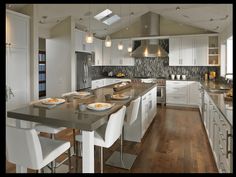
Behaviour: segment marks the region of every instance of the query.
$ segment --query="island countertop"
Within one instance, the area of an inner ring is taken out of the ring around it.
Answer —
[[[131,101],[139,96],[143,95],[156,86],[156,84],[138,83],[131,83],[131,87],[125,89],[118,92],[114,92],[113,89],[114,85],[111,85],[93,90],[92,92],[92,96],[88,96],[87,98],[81,99],[76,98],[71,102],[66,102],[53,108],[49,109],[36,107],[32,105],[13,110],[8,111],[7,114],[8,117],[11,118],[41,123],[53,126],[61,126],[71,128],[75,128],[88,131],[92,131],[96,129],[105,123],[108,119],[109,115],[116,111],[124,105],[128,105]],[[116,103],[113,107],[108,110],[104,111],[95,111],[87,109],[83,111],[80,110],[80,105],[82,104],[86,105],[95,102],[99,102]],[[104,94],[112,94],[114,93],[122,93],[131,97],[126,100],[112,100],[106,101]]]

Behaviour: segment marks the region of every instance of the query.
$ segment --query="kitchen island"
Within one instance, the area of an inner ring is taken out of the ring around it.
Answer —
[[[9,118],[13,118],[17,120],[17,127],[21,127],[20,121],[22,120],[41,123],[46,124],[52,126],[61,126],[65,127],[78,129],[82,130],[83,143],[82,148],[83,148],[82,161],[82,169],[83,173],[94,173],[94,131],[105,123],[108,119],[109,115],[115,112],[119,109],[124,105],[128,106],[131,101],[139,96],[143,97],[151,91],[156,90],[156,84],[135,83],[131,83],[132,86],[115,93],[122,93],[130,96],[130,98],[126,100],[112,100],[106,101],[104,94],[114,94],[113,85],[93,90],[92,92],[92,96],[85,97],[84,99],[73,99],[73,101],[64,103],[53,108],[49,109],[41,108],[31,105],[17,109],[6,112]],[[95,111],[86,109],[84,110],[80,110],[81,103],[82,104],[86,105],[95,102],[101,102],[116,103],[111,109],[104,111]],[[155,102],[156,94],[152,104],[145,104],[146,108],[152,107],[152,115],[156,114],[156,106]],[[26,172],[26,169],[21,166],[16,165],[17,172]],[[143,106],[142,102],[140,108],[141,110]],[[147,124],[145,124],[145,129],[147,129]],[[146,112],[139,112],[144,114]],[[142,122],[146,120],[140,120]],[[145,116],[140,116],[145,118]],[[150,119],[148,123],[150,124]]]

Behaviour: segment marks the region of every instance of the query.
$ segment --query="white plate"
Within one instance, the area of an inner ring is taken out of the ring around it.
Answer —
[[[57,98],[49,98],[44,101],[41,102],[44,104],[49,104],[47,105],[56,104],[60,104],[65,102],[65,99]]]
[[[114,94],[116,95],[112,95],[111,99],[112,97],[112,99],[121,100],[127,99],[131,96],[120,94]]]
[[[91,94],[90,92],[77,92],[74,94],[72,95],[79,96],[87,96]]]
[[[95,103],[92,103],[88,105],[87,106],[88,109],[96,110],[97,111],[101,111],[106,110],[111,108],[114,104],[106,103],[99,102]]]

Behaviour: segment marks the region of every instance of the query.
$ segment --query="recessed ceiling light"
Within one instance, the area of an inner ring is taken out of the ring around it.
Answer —
[[[176,10],[179,11],[180,9],[179,5],[178,7],[177,5]]]
[[[109,25],[110,25],[119,20],[121,18],[117,15],[115,15],[111,16],[111,17],[106,19],[106,20],[103,21],[104,24]]]
[[[108,9],[105,10],[101,12],[95,16],[94,17],[95,19],[100,20],[112,13],[112,11]]]

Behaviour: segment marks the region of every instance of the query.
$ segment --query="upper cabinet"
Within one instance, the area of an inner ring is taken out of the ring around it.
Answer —
[[[127,39],[122,39],[123,46],[123,50],[118,50],[118,43],[121,41],[117,39],[113,39],[115,40],[112,40],[112,46],[110,47],[105,47],[105,45],[103,45],[103,65],[118,66],[133,66],[134,64],[134,58],[131,57],[130,54],[127,49],[129,44],[129,40]]]
[[[192,37],[171,37],[169,40],[169,65],[172,66],[189,66],[193,65],[193,44]]]
[[[99,38],[94,38],[94,43],[93,43],[94,45],[93,46],[94,50],[92,49],[95,53],[95,66],[99,66],[103,65],[103,51],[102,40],[98,39]]]
[[[26,18],[24,18],[24,15],[16,15],[13,13],[8,13],[6,17],[6,43],[12,47],[21,48],[27,48],[28,40],[29,40],[28,33],[29,33],[28,26],[29,20]]]
[[[91,53],[93,49],[94,49],[92,45],[93,45],[93,43],[89,44],[90,43],[86,43],[85,39],[86,35],[86,32],[78,30],[79,29],[75,29],[75,51],[86,52],[87,52]]]
[[[207,53],[208,55],[208,36],[204,35],[202,36],[190,36],[174,37],[170,37],[169,42],[169,65],[172,66],[207,66],[208,64]]]
[[[208,36],[195,36],[197,37],[193,37],[193,62],[194,66],[206,66],[208,65],[207,60],[208,41]]]
[[[218,66],[220,64],[219,61],[219,49],[218,40],[218,36],[209,36],[208,39],[209,40],[208,47],[208,65],[213,66]]]

